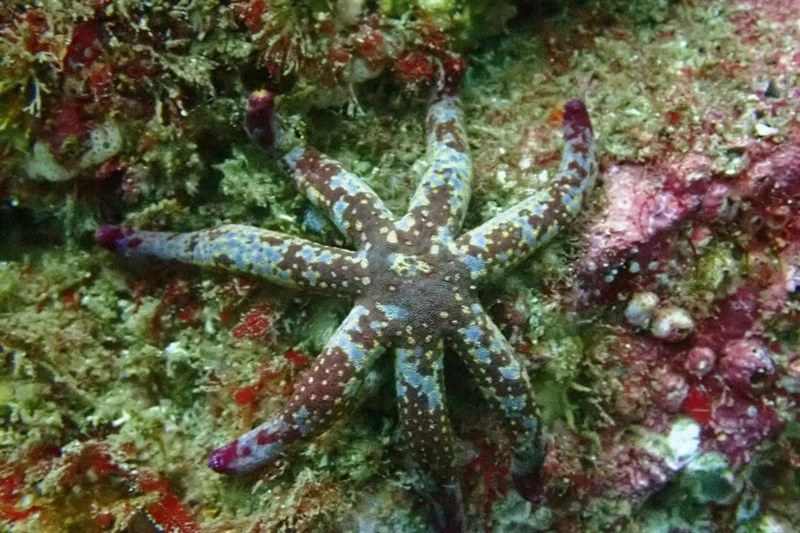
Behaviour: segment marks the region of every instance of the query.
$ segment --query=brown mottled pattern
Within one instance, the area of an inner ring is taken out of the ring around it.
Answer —
[[[327,211],[338,228],[355,243],[366,242],[370,237],[393,225],[393,216],[380,199],[360,178],[348,172],[336,161],[320,153],[312,147],[305,147],[295,163],[294,176],[298,189],[306,195],[313,204]]]
[[[564,131],[566,146],[558,174],[547,188],[539,191],[485,223],[459,237],[456,242],[461,255],[472,267],[472,278],[477,280],[498,275],[506,269],[517,265],[537,249],[545,244],[579,212],[584,195],[594,186],[597,169],[591,125],[584,105],[579,100],[572,100],[565,106]]]
[[[416,342],[413,333],[404,337],[396,349],[396,370],[400,432],[422,471],[437,472],[437,478],[449,479],[453,476],[451,456],[453,447],[453,437],[446,406],[444,402],[443,359],[444,348],[442,340],[430,338]]]
[[[454,349],[458,352],[484,396],[493,403],[496,409],[503,414],[515,449],[533,453],[541,447],[541,427],[538,422],[539,414],[527,373],[516,357],[512,347],[479,304],[473,304],[471,316],[458,327],[458,334],[451,336],[450,340]],[[472,333],[480,331],[480,336],[476,338]]]
[[[426,122],[428,133],[428,166],[411,200],[408,212],[397,224],[398,229],[412,235],[418,243],[443,243],[459,230],[463,222],[469,202],[472,166],[467,139],[457,98],[448,97],[431,105]]]

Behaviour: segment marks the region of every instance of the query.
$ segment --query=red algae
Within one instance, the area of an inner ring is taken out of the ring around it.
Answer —
[[[708,395],[704,394],[697,386],[690,389],[682,407],[684,412],[704,427],[708,425],[712,418],[712,405],[711,400]]]

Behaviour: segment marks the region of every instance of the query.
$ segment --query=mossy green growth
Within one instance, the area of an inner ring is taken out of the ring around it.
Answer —
[[[498,501],[492,508],[492,526],[494,530],[512,533],[530,533],[551,531],[553,518],[551,510],[546,506],[537,506],[525,500],[513,491],[505,498]]]
[[[507,0],[498,1],[484,0],[378,0],[382,12],[392,17],[403,19],[414,15],[426,21],[432,22],[450,34],[455,36],[461,46],[473,46],[478,42],[488,37],[495,36],[503,31],[507,22],[517,14],[516,2]]]
[[[258,149],[249,147],[233,149],[232,156],[214,167],[223,174],[219,187],[231,206],[227,210],[234,219],[245,216],[253,212],[261,215],[258,225],[268,229],[282,229],[297,233],[297,221],[300,210],[305,203],[298,194],[293,184],[293,180],[273,161],[268,161],[268,155]]]
[[[709,303],[722,297],[733,287],[740,283],[746,271],[746,267],[743,263],[734,244],[726,241],[714,239],[701,253],[697,259],[694,270],[694,275],[683,279],[675,279],[676,287],[672,287],[673,292],[695,300]]]
[[[197,194],[200,180],[205,171],[205,167],[198,153],[197,145],[193,140],[182,137],[180,129],[173,124],[166,124],[154,119],[148,123],[140,142],[151,144],[151,149],[144,150],[140,165],[129,170],[134,174],[146,175],[149,179],[140,181],[141,192],[146,198],[157,199],[171,197],[177,194]]]
[[[600,498],[594,499],[588,503],[581,514],[582,516],[581,526],[587,531],[611,531],[617,528],[619,524],[630,520],[635,515],[634,502],[628,498]]]
[[[522,273],[509,276],[502,285],[506,295],[503,300],[514,302],[514,311],[528,318],[521,331],[511,341],[529,345],[532,356],[529,362],[531,377],[542,412],[542,417],[546,424],[564,419],[570,427],[575,427],[575,413],[580,410],[574,396],[590,390],[580,384],[585,353],[583,324],[575,316],[556,302],[544,296],[526,283],[526,277]]]
[[[19,264],[10,262],[0,262],[0,313],[5,312],[10,312],[23,302],[22,297],[23,278],[21,273]]]
[[[690,461],[685,470],[677,479],[655,496],[651,505],[643,511],[642,520],[647,530],[655,532],[669,531],[675,528],[694,530],[705,530],[713,525],[712,504],[723,505],[733,502],[741,490],[741,480],[734,475],[725,457],[717,452],[707,452]]]
[[[7,153],[21,154],[27,150],[31,133],[31,129],[34,122],[34,115],[23,111],[28,103],[28,96],[24,89],[26,84],[10,79],[1,79],[0,84],[0,154]],[[0,169],[9,171],[4,157],[3,161],[4,165]]]
[[[169,228],[170,230],[179,231],[188,229],[186,221],[190,216],[189,210],[175,199],[162,199],[162,200],[146,205],[143,209],[129,214],[126,218],[126,223],[134,227],[144,229],[158,229]]]
[[[737,531],[784,531],[790,523],[796,523],[800,516],[796,503],[800,497],[800,477],[791,464],[792,449],[796,450],[800,441],[800,425],[795,421],[789,424],[776,442],[763,444],[743,470],[736,474],[724,456],[716,452],[706,452],[693,459],[679,476],[653,497],[640,514],[639,521],[646,532],[663,533],[677,529],[696,531],[715,531],[722,515],[725,523],[735,526]]]
[[[800,447],[800,422],[796,418],[787,424],[777,441],[763,444],[741,474],[744,488],[735,513],[737,522],[751,528],[759,527],[761,531],[765,531],[764,526],[772,522],[783,523],[800,523],[800,509],[796,504],[800,499],[800,472],[793,464],[793,458]]]

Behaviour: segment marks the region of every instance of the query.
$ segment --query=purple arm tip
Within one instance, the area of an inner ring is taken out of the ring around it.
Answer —
[[[124,228],[120,226],[112,225],[101,225],[95,233],[95,241],[102,247],[112,252],[121,253],[128,250],[137,248],[141,244],[142,240],[141,236],[137,235],[135,231],[129,227]]]
[[[101,225],[97,230],[95,234],[95,240],[100,246],[110,251],[115,252],[119,251],[120,243],[125,238],[125,234],[123,230],[120,226],[112,225]]]
[[[209,468],[220,474],[228,474],[232,473],[230,466],[237,456],[237,443],[234,441],[218,449],[213,451],[210,455],[207,463]]]
[[[245,111],[245,128],[252,140],[259,146],[264,149],[271,149],[275,148],[279,140],[280,133],[278,129],[276,115],[274,94],[265,90],[259,90],[251,93],[247,100]]]
[[[592,128],[588,112],[585,105],[582,100],[576,98],[571,100],[564,105],[564,115],[563,120],[564,128],[576,134],[587,129],[591,132]]]
[[[441,67],[441,78],[438,96],[454,96],[458,91],[462,83],[467,67],[466,61],[460,56],[455,54],[451,54],[443,60]]]

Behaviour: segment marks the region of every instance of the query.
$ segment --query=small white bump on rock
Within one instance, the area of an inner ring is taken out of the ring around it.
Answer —
[[[646,328],[649,326],[655,310],[659,303],[659,298],[654,292],[640,292],[633,295],[629,301],[624,313],[626,321],[630,324],[638,328]]]
[[[694,321],[689,313],[685,309],[675,306],[665,306],[656,310],[653,316],[650,326],[650,332],[656,338],[670,342],[678,342],[685,339],[694,331],[695,325]]]

